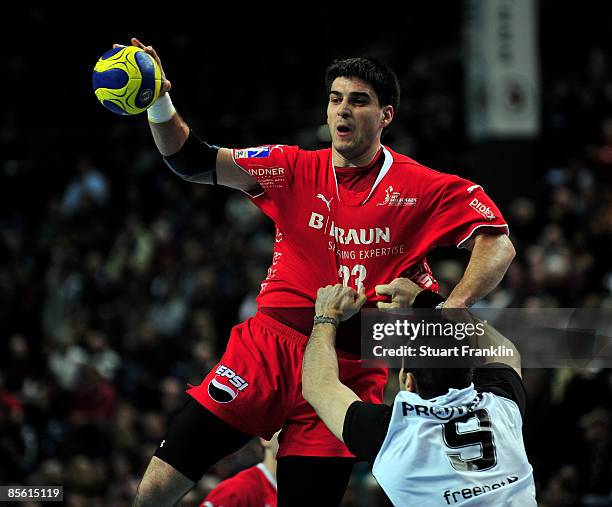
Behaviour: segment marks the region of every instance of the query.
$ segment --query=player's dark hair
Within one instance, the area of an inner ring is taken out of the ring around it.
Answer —
[[[473,368],[412,368],[405,370],[415,374],[418,393],[423,399],[429,399],[446,394],[449,388],[462,389],[469,386],[472,381],[473,373]]]
[[[400,88],[399,81],[395,72],[386,65],[370,57],[360,57],[356,58],[340,59],[335,61],[327,67],[325,77],[326,91],[328,96],[333,82],[337,77],[358,78],[371,85],[375,92],[381,106],[391,105],[397,114],[400,102]]]

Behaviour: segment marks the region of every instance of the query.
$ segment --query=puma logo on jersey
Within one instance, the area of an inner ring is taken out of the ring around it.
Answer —
[[[326,204],[328,211],[331,211],[331,203],[333,199],[333,197],[332,197],[328,200],[323,196],[324,195],[320,193],[316,195],[317,196],[315,197],[320,199]]]
[[[475,184],[467,188],[467,192],[470,193],[471,193],[477,189],[478,188],[482,189],[482,186],[480,185]]]

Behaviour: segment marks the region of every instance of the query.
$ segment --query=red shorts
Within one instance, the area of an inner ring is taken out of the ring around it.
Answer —
[[[345,445],[328,430],[311,407],[302,397],[301,375],[303,354],[308,338],[296,331],[261,313],[232,328],[226,350],[221,360],[200,385],[187,390],[188,394],[213,413],[242,432],[270,439],[275,432],[282,428],[278,457],[291,455],[333,457],[352,457]],[[381,403],[387,378],[387,369],[362,368],[360,360],[347,357],[343,352],[338,352],[340,380],[354,391],[363,401]]]

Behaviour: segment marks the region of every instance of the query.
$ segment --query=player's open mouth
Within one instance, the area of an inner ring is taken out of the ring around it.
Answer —
[[[349,127],[345,126],[338,126],[336,129],[338,135],[342,136],[346,136],[351,134],[352,130]]]

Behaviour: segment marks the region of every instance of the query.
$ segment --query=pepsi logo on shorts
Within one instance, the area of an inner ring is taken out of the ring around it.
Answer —
[[[208,389],[209,396],[215,401],[219,403],[230,403],[237,397],[240,392],[245,390],[250,385],[246,380],[231,369],[224,365],[219,365],[215,372],[216,376],[209,382]]]

